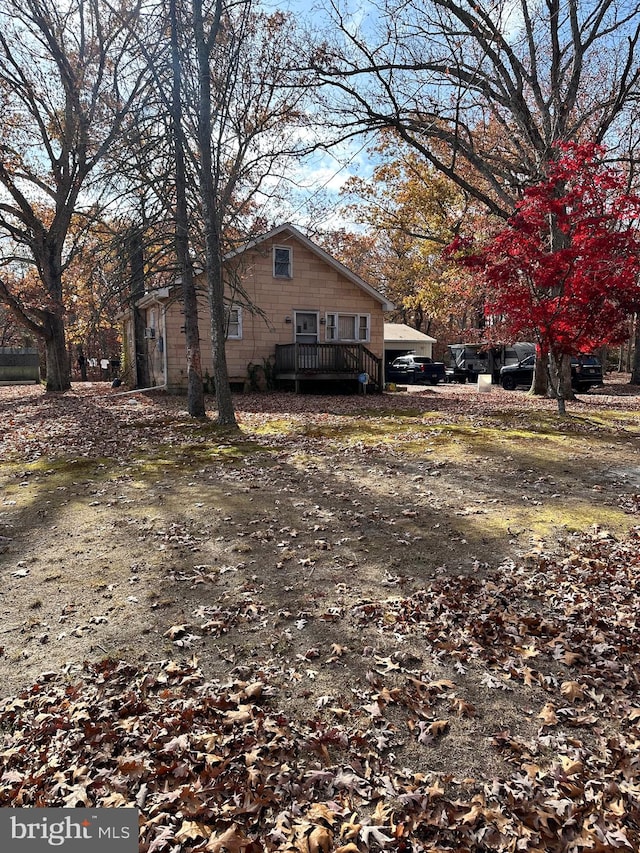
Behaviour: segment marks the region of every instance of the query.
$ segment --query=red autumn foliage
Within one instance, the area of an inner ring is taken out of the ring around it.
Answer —
[[[486,313],[502,319],[506,336],[516,339],[534,334],[543,352],[552,352],[557,356],[591,351],[600,346],[619,343],[628,336],[626,317],[640,306],[640,233],[638,229],[640,197],[627,193],[626,175],[603,164],[604,149],[592,144],[563,144],[556,147],[557,158],[549,162],[547,179],[525,190],[523,198],[507,225],[480,251],[466,258],[464,263],[481,272],[487,280],[492,298]]]

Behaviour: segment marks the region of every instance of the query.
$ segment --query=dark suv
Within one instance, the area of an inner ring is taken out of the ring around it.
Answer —
[[[571,366],[572,386],[575,391],[582,392],[586,392],[592,387],[603,384],[603,371],[601,362],[595,356],[585,355],[581,355],[571,359]]]
[[[571,359],[571,366],[572,388],[578,392],[587,392],[591,387],[603,384],[603,375],[602,366],[599,360],[593,356],[581,355]],[[532,382],[535,364],[535,355],[530,355],[518,363],[502,367],[500,371],[500,383],[505,390],[512,390],[521,385],[529,387]]]
[[[397,357],[386,369],[386,381],[413,384],[426,383],[434,385],[446,381],[446,376],[444,363],[434,361],[428,357],[411,355]]]

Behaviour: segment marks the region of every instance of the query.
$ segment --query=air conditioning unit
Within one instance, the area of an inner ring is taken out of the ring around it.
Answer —
[[[144,338],[147,339],[155,339],[156,333],[156,332],[155,328],[147,327],[149,328],[145,328],[144,333]]]

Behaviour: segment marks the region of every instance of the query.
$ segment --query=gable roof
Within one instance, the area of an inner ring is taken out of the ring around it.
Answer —
[[[340,274],[381,304],[383,312],[392,310],[395,306],[377,290],[319,246],[313,242],[294,226],[288,222],[265,234],[244,244],[237,249],[226,254],[224,260],[229,261],[239,256],[269,240],[286,235],[291,236],[328,265]]]
[[[436,339],[421,332],[405,324],[391,323],[384,323],[384,337],[385,343],[393,342],[416,343],[435,343]]]

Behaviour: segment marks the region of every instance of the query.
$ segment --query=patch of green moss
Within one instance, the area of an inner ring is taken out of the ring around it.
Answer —
[[[588,426],[594,426],[611,430],[616,431],[622,430],[629,433],[636,434],[640,434],[640,419],[637,412],[629,411],[605,410],[591,412],[585,416],[574,416],[573,420],[580,422]]]
[[[298,431],[298,425],[292,421],[287,419],[274,419],[276,418],[267,420],[262,424],[254,429],[254,433],[260,435],[289,435]]]
[[[491,509],[481,515],[466,517],[465,536],[471,543],[480,540],[492,540],[524,535],[528,538],[537,538],[541,540],[550,540],[560,532],[567,534],[586,530],[594,526],[608,530],[617,535],[626,535],[632,525],[630,516],[619,508],[573,499],[564,495],[563,498],[541,504],[518,504],[513,502]]]
[[[420,409],[402,408],[396,409],[385,409],[384,413],[374,410],[363,409],[361,412],[362,417],[374,418],[392,421],[394,419],[413,418],[422,419],[430,416],[437,417],[439,413],[427,413]]]
[[[355,442],[368,442],[374,439],[378,441],[391,441],[409,429],[406,425],[394,424],[392,433],[388,424],[383,424],[364,421],[351,421],[338,425],[311,425],[303,428],[302,434],[311,438],[325,438],[349,444]],[[415,424],[410,429],[415,430]]]
[[[24,488],[19,483],[24,482],[37,487],[37,491],[42,493],[43,487],[50,492],[56,490],[67,491],[80,482],[93,481],[99,482],[109,478],[117,465],[113,460],[101,460],[81,458],[67,459],[59,459],[54,460],[42,459],[24,464],[13,462],[0,464],[0,475],[2,479],[4,492],[8,496],[17,491],[23,492]]]

